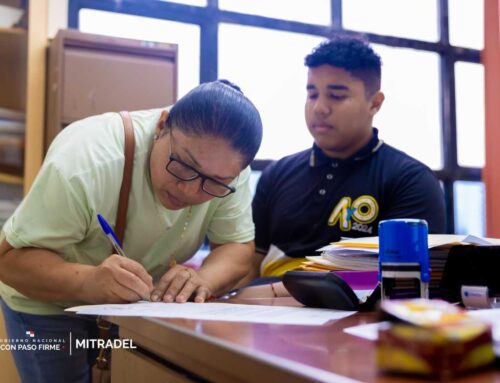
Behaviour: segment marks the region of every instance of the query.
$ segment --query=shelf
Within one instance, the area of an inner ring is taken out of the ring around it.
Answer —
[[[23,177],[0,172],[0,182],[3,183],[19,185],[23,185]]]
[[[27,68],[27,34],[26,30],[18,28],[0,28],[0,84],[3,84],[0,88],[0,107],[14,110],[15,111],[24,111],[26,107],[26,88],[27,84],[26,80]]]
[[[15,183],[22,181],[23,170],[24,166],[25,138],[25,129],[24,114],[10,110],[0,108],[0,172],[5,175],[9,175],[8,180]]]
[[[11,27],[13,28],[8,28],[0,27],[0,35],[9,36],[18,36],[22,35],[26,36],[27,35],[27,31],[25,29],[21,28]],[[0,40],[1,42],[1,37]]]
[[[0,120],[8,120],[13,121],[24,122],[25,120],[25,113],[22,111],[14,110],[1,107],[0,108]]]

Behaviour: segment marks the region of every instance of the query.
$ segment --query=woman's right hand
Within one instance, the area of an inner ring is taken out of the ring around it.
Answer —
[[[153,280],[141,264],[131,259],[115,254],[113,254],[105,259],[99,266],[90,267],[85,269],[81,292],[82,300],[86,302],[98,304],[105,303],[114,303],[135,302],[141,300],[149,300],[153,287]]]

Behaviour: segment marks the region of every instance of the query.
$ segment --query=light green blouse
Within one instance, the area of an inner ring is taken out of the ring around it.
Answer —
[[[98,265],[111,253],[111,246],[99,225],[96,215],[100,213],[114,226],[124,163],[124,135],[120,116],[115,113],[107,113],[73,123],[62,131],[53,142],[42,167],[31,189],[18,208],[5,224],[0,235],[0,241],[5,238],[14,248],[33,247],[50,249],[61,255],[67,262]],[[188,208],[176,211],[167,210],[156,199],[152,190],[149,172],[149,153],[155,127],[160,117],[161,109],[131,112],[135,132],[136,146],[134,159],[133,180],[129,203],[124,249],[127,256],[140,262],[155,279],[161,277],[168,267],[169,262],[174,256],[178,263],[188,259],[198,250],[206,234],[211,242],[222,244],[232,242],[248,242],[254,239],[254,227],[251,214],[251,193],[249,185],[250,168],[243,170],[238,179],[237,192],[225,198],[215,198],[205,203],[193,207],[189,218]],[[58,304],[49,304],[29,299],[11,287],[0,282],[0,295],[13,310],[35,314],[60,314],[64,308],[80,302],[66,302]]]

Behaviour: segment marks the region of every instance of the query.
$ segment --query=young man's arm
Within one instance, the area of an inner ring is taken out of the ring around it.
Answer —
[[[265,254],[258,251],[255,251],[251,261],[251,268],[249,272],[235,285],[235,288],[239,288],[245,286],[255,279],[260,277],[260,267],[265,256]]]
[[[413,164],[398,175],[398,181],[393,185],[392,190],[386,200],[385,213],[382,219],[403,218],[411,218],[426,219],[430,233],[444,233],[446,229],[446,221],[444,195],[437,179],[431,170],[420,164],[419,165]]]

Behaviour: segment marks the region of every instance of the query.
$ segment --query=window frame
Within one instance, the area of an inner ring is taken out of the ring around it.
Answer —
[[[200,25],[200,83],[217,80],[218,66],[218,23],[226,23],[308,34],[326,38],[339,31],[358,34],[360,31],[352,31],[342,28],[342,0],[331,0],[331,26],[325,26],[228,11],[219,9],[217,0],[208,0],[205,7],[195,6],[156,0],[122,0],[118,3],[114,0],[69,0],[68,15],[68,27],[78,29],[79,25],[79,10],[86,8]],[[455,82],[455,62],[460,61],[481,64],[480,50],[452,46],[449,39],[448,0],[437,0],[439,40],[434,42],[369,33],[365,33],[370,42],[394,47],[407,48],[438,53],[440,58],[440,83],[441,95],[440,100],[443,168],[434,172],[442,183],[445,196],[447,220],[447,232],[453,233],[455,217],[454,210],[454,181],[481,181],[481,168],[458,166],[457,145]],[[263,170],[271,161],[264,159],[255,159],[251,167],[256,170]]]

